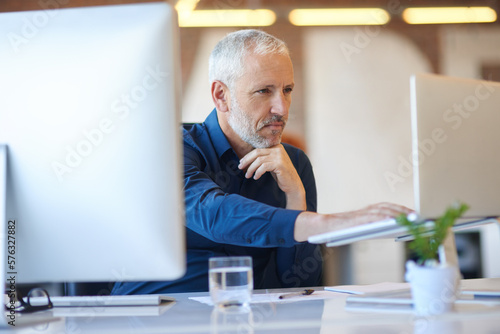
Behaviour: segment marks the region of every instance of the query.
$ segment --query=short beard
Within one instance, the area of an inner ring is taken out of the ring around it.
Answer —
[[[239,135],[242,140],[255,148],[266,148],[274,146],[282,142],[281,141],[282,131],[274,130],[273,135],[279,134],[279,137],[276,142],[273,138],[269,139],[258,134],[258,132],[265,126],[275,122],[282,122],[284,127],[286,124],[286,120],[283,116],[275,115],[268,119],[255,131],[252,128],[251,121],[247,114],[242,111],[237,100],[234,97],[233,104],[228,119],[228,123],[238,136]]]

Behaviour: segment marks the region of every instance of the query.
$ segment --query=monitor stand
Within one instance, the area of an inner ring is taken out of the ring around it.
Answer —
[[[0,283],[0,295],[2,299],[7,295],[9,301],[6,306],[10,308],[15,306],[9,302],[16,300],[16,287],[17,273],[15,264],[16,258],[15,249],[16,251],[15,221],[8,219],[7,214],[7,145],[0,143],[0,277],[2,281]],[[7,328],[17,328],[26,325],[30,326],[54,321],[60,318],[54,318],[51,311],[46,311],[34,314],[18,314],[13,309],[3,311],[0,321],[0,329]],[[13,246],[9,250],[8,246]]]

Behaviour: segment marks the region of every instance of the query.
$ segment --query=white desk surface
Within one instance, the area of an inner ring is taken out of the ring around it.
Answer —
[[[26,333],[73,333],[77,334],[94,333],[208,333],[212,334],[233,333],[284,333],[288,334],[331,333],[368,333],[372,334],[383,333],[394,333],[407,334],[414,333],[461,334],[500,333],[500,305],[479,307],[462,307],[454,312],[443,315],[430,317],[420,317],[408,312],[404,313],[378,312],[354,312],[345,310],[345,301],[348,295],[333,292],[326,298],[312,298],[304,297],[299,301],[292,299],[287,302],[268,302],[252,304],[250,308],[238,313],[221,312],[213,307],[189,298],[199,296],[207,296],[207,293],[189,293],[171,294],[177,299],[174,305],[133,309],[111,310],[103,308],[88,309],[74,308],[58,319],[35,327],[26,327],[1,332]],[[466,289],[491,289],[500,290],[500,278],[489,279],[464,280],[462,286]],[[272,290],[272,292],[290,292],[298,289]],[[257,289],[256,293],[266,293]],[[326,291],[317,295],[327,295]]]

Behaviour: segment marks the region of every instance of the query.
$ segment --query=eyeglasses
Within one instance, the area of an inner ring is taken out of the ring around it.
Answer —
[[[34,288],[29,291],[25,298],[20,292],[21,291],[16,291],[17,297],[17,302],[14,297],[10,299],[9,304],[4,306],[7,310],[22,313],[30,313],[52,309],[53,305],[50,299],[49,293],[45,289],[41,288]]]

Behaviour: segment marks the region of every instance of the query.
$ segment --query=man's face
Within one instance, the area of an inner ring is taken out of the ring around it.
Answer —
[[[229,124],[242,140],[257,148],[265,148],[279,144],[286,123],[291,102],[291,93],[294,86],[293,75],[293,67],[289,57],[275,54],[262,56],[250,55],[245,59],[244,74],[235,83],[234,88],[231,92],[230,112],[228,120]]]

